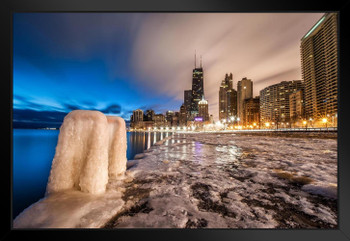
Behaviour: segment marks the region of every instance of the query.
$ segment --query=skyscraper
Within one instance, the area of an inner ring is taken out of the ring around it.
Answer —
[[[191,110],[192,96],[192,90],[185,90],[184,93],[184,104],[186,108],[187,111],[190,111]]]
[[[153,110],[146,110],[145,117],[143,118],[147,121],[154,121],[154,117],[155,113]]]
[[[290,94],[298,91],[303,89],[303,82],[300,80],[295,80],[291,81],[283,81],[277,84],[272,85],[267,87],[260,91],[260,121],[262,125],[266,122],[274,122],[277,124],[281,122],[290,122],[290,108],[289,104],[290,104],[289,98]]]
[[[253,94],[253,82],[245,77],[243,79],[237,82],[237,114],[240,119],[243,120],[243,104],[245,99],[252,98]]]
[[[173,118],[175,115],[174,111],[170,111],[170,110],[166,112],[166,116],[165,117],[167,125],[167,126],[171,126],[173,122]]]
[[[133,111],[132,120],[130,124],[132,125],[129,125],[133,128],[143,128],[144,115],[142,110],[138,109]]]
[[[225,78],[226,79],[222,80],[219,92],[219,119],[222,120],[227,119],[230,117],[236,116],[237,114],[237,94],[236,90],[233,89],[233,77],[231,72],[229,76],[226,72]]]
[[[253,98],[245,99],[243,105],[243,114],[244,112],[243,119],[243,125],[248,126],[254,126],[255,128],[259,126],[260,118],[260,98],[258,97]]]
[[[337,40],[337,13],[326,13],[305,35],[301,40],[301,54],[302,74],[305,85],[305,90],[304,94],[305,98],[305,112],[306,118],[311,118],[318,119],[330,116],[337,117],[337,93],[338,71]]]
[[[135,110],[133,112],[133,121],[136,122],[142,122],[143,120],[143,111],[139,109]]]
[[[198,114],[198,102],[202,100],[203,97],[204,99],[204,83],[202,63],[202,57],[200,61],[200,66],[201,67],[197,68],[196,61],[196,54],[195,56],[195,64],[192,75],[192,89],[190,90],[185,90],[184,93],[184,104],[186,107],[187,112],[188,120],[193,121],[194,119]]]
[[[201,65],[199,68],[197,68],[193,69],[192,82],[192,103],[193,107],[192,110],[194,111],[198,111],[198,102],[201,101],[204,96],[204,86],[203,73],[203,69]]]
[[[203,121],[209,121],[208,104],[208,102],[203,98],[202,100],[198,102],[198,107],[199,111],[198,116],[203,118]]]
[[[187,114],[186,105],[184,104],[182,104],[180,108],[179,123],[182,127],[182,125],[186,125],[187,124],[187,120],[188,116]]]
[[[304,97],[303,90],[298,90],[295,92],[290,94],[289,97],[290,119],[292,123],[304,119]]]

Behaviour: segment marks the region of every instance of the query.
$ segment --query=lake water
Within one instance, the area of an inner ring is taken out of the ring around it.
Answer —
[[[13,216],[14,218],[23,210],[33,203],[44,197],[48,178],[50,173],[51,165],[55,152],[55,148],[58,140],[59,130],[22,129],[14,129],[13,133]],[[127,151],[127,159],[129,160],[133,159],[136,154],[140,153],[149,148],[158,141],[172,134],[173,133],[145,132],[127,132],[127,139],[128,146]]]

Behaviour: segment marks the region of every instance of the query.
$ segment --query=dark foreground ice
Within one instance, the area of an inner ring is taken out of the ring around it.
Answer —
[[[109,228],[135,227],[140,228],[150,227],[155,228],[337,228],[337,143],[335,139],[299,138],[226,134],[194,133],[192,134],[175,134],[147,150],[144,154],[138,156],[137,164],[127,171],[127,177],[123,183],[123,207],[102,227]]]

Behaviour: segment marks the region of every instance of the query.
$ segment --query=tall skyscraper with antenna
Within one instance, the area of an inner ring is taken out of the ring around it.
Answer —
[[[201,66],[197,67],[197,60],[196,53],[195,51],[194,67],[192,75],[192,89],[190,90],[185,90],[184,93],[184,101],[189,118],[189,120],[193,120],[198,114],[199,110],[198,102],[202,100],[204,97],[204,77],[202,63],[202,56],[200,56],[200,65]]]

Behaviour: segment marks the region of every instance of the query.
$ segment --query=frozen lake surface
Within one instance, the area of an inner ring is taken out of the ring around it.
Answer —
[[[212,228],[337,228],[337,141],[332,139],[290,138],[263,136],[227,134],[175,134],[161,145],[151,148],[139,162],[137,166],[128,171],[134,172],[134,179],[125,185],[126,189],[122,199],[126,202],[124,210],[109,221],[104,227],[151,227],[174,228],[197,228],[201,227]]]
[[[25,210],[14,222],[14,227],[55,227],[152,228],[337,228],[337,139],[276,137],[268,136],[203,133],[182,134],[178,133],[157,143],[142,154],[136,155],[137,164],[128,169],[124,179],[120,181],[112,181],[108,184],[106,193],[100,196],[94,196],[76,191],[70,191],[47,197]]]

